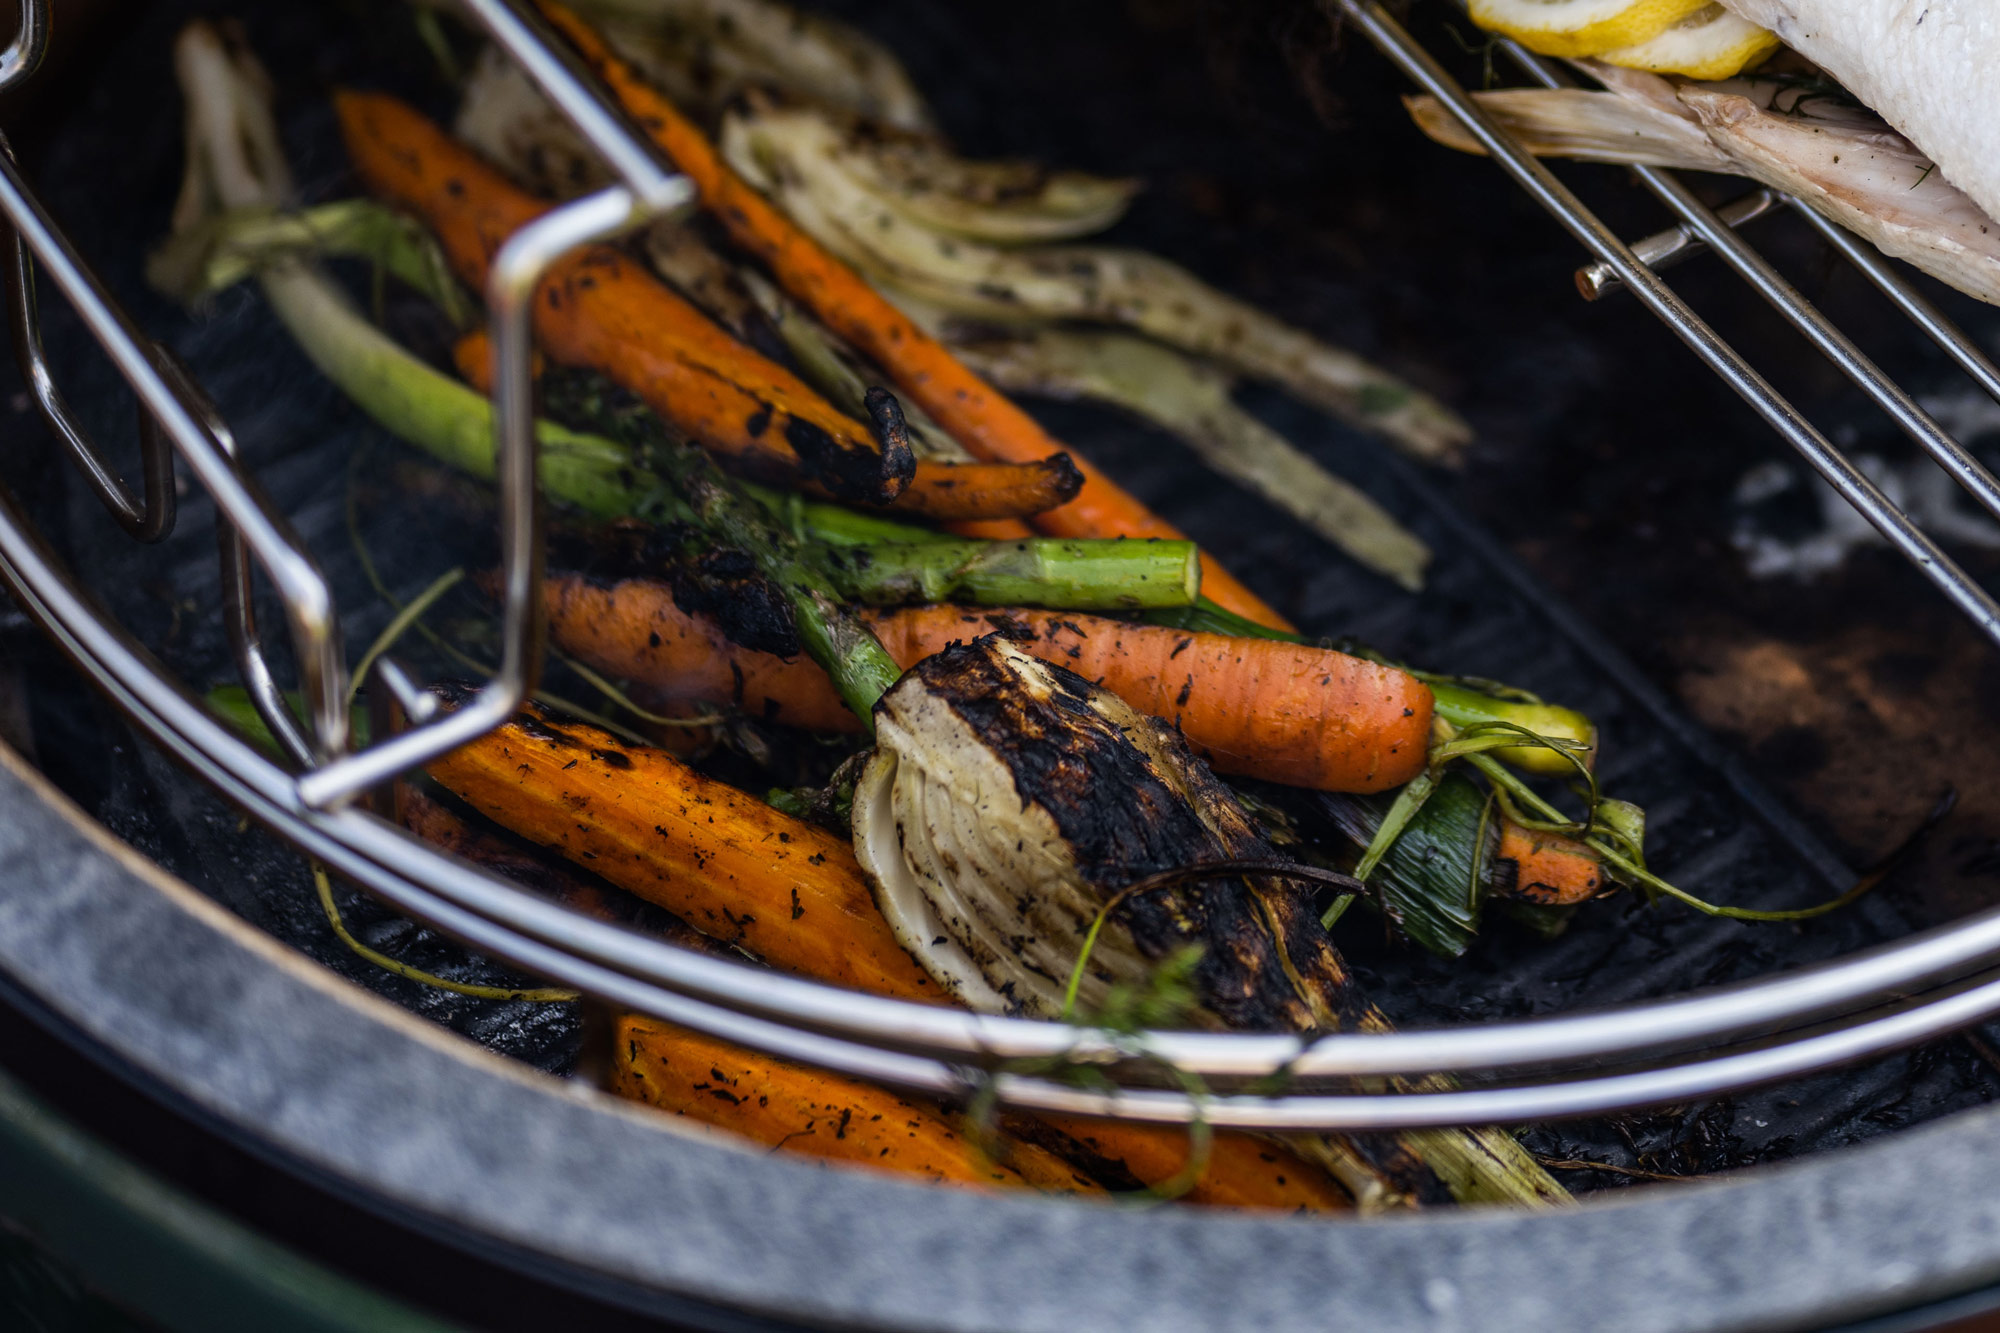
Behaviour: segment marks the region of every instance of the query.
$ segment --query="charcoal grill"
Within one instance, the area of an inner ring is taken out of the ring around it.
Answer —
[[[665,1288],[735,1307],[905,1326],[1290,1320],[1337,1296],[1354,1316],[1417,1323],[1535,1315],[1596,1266],[1641,1271],[1632,1291],[1570,1314],[1577,1324],[1669,1327],[1806,1321],[1976,1286],[2000,1271],[1980,1157],[1983,1113],[1756,1180],[1555,1217],[1465,1216],[1383,1226],[1094,1213],[1043,1201],[970,1199],[741,1156],[502,1069],[391,1016],[280,954],[202,898],[36,811],[57,807],[27,774],[12,776],[24,858],[92,869],[63,894],[46,868],[7,890],[20,908],[0,957],[22,984],[152,1077],[277,1146],[424,1214],[637,1288]],[[173,526],[170,450],[213,499],[222,540],[224,624],[240,677],[291,760],[274,764],[215,719],[77,585],[13,495],[0,496],[0,567],[18,603],[143,733],[236,806],[392,907],[492,956],[618,1004],[758,1048],[935,1096],[964,1096],[982,1071],[1025,1057],[1109,1058],[1125,1048],[1068,1027],[953,1013],[855,995],[697,955],[558,907],[421,845],[367,808],[370,790],[510,716],[539,671],[530,595],[539,571],[523,294],[562,251],[685,206],[690,192],[510,0],[468,0],[468,8],[602,152],[622,183],[551,213],[503,250],[488,298],[500,347],[502,667],[472,706],[431,718],[410,669],[390,664],[381,677],[413,723],[357,750],[346,733],[346,670],[333,591],[308,542],[238,462],[231,431],[191,376],[140,332],[63,234],[11,159],[0,160],[0,206],[19,236],[9,279],[15,345],[39,409],[131,536],[156,540]],[[996,1093],[1018,1107],[1262,1128],[1362,1129],[1549,1120],[1692,1100],[1839,1067],[1957,1030],[2000,1013],[2000,910],[1754,981],[1594,1012],[1316,1039],[1154,1032],[1144,1052],[1226,1089],[1203,1103],[1148,1087],[1105,1094],[1000,1071]],[[2000,607],[1648,267],[1705,245],[1740,273],[1988,508],[2000,514],[2000,484],[1670,172],[1639,175],[1682,223],[1632,248],[1481,116],[1456,82],[1380,6],[1341,0],[1343,18],[1463,118],[1496,160],[1594,256],[1579,283],[1595,294],[1619,283],[1655,312],[1987,635],[2000,639]],[[1597,674],[1658,745],[1719,776],[1736,806],[1731,834],[1785,849],[1765,863],[1777,888],[1844,883],[1848,872],[1589,631],[1555,609],[1543,628]],[[143,495],[126,492],[52,386],[61,376],[36,334],[35,281],[62,294],[138,396],[147,426]],[[1806,215],[1987,392],[2000,377],[1973,344],[1878,256]],[[1810,1244],[1867,1258],[1807,1293],[1762,1280],[1769,1257],[1747,1238],[1807,1216]],[[309,709],[302,724],[280,697],[252,613],[251,564],[273,585]],[[1303,1087],[1358,1075],[1458,1073],[1466,1086],[1450,1093],[1227,1092],[1282,1067]],[[217,971],[154,962],[94,1000],[80,986],[145,927]],[[1159,1254],[1196,1254],[1195,1272],[1279,1272],[1254,1309],[1159,1270]],[[23,33],[0,59],[0,89],[32,74],[46,30],[44,0],[22,0]],[[245,990],[264,996],[300,1045],[289,1061],[251,1036]],[[1467,529],[1455,540],[1530,600],[1533,579]],[[467,1105],[479,1124],[513,1123],[512,1142],[478,1151],[455,1131]],[[1443,505],[1422,479],[1386,459],[1375,465],[1419,504]],[[436,1176],[396,1180],[400,1144],[422,1144]],[[1888,1203],[1850,1178],[1860,1155],[1897,1189]],[[325,1099],[317,1114],[269,1091],[291,1079]],[[1724,211],[1736,223],[1784,202],[1761,192]],[[1505,48],[1531,80],[1560,78],[1544,61]],[[1522,1252],[1566,1257],[1537,1272],[1507,1272]],[[202,1057],[175,1071],[159,1055],[176,1043]],[[932,1267],[915,1277],[896,1256],[915,1252]],[[365,1108],[396,1104],[391,1122],[370,1124]],[[546,1233],[520,1220],[559,1211]],[[831,1223],[858,1229],[829,1249]]]

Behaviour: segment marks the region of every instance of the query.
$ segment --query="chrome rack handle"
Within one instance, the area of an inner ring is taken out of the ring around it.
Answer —
[[[252,705],[282,749],[300,769],[311,767],[317,757],[312,738],[300,728],[270,669],[254,618],[252,568],[248,546],[240,530],[218,510],[216,529],[225,630],[237,669]],[[233,461],[239,461],[235,436],[206,393],[185,366],[168,353],[162,367],[198,413],[219,448]]]
[[[217,504],[218,522],[233,525],[276,586],[286,608],[297,667],[312,721],[313,749],[321,758],[342,753],[347,749],[346,668],[331,591],[321,571],[290,528],[239,469],[208,423],[215,414],[181,378],[163,370],[156,346],[141,334],[42,207],[10,154],[0,152],[0,210],[16,238],[58,288],[137,395],[141,410],[167,438]]]
[[[1704,205],[1675,174],[1657,167],[1632,167],[1633,176],[1681,219],[1683,223],[1896,423],[1898,427],[1984,509],[2000,518],[2000,481],[1812,303],[1762,255]],[[1502,44],[1513,62],[1544,88],[1573,87],[1574,83],[1559,66],[1511,42]],[[1993,600],[1956,570],[1932,576],[1971,614],[1979,618],[1967,597],[1984,601],[1988,616],[1997,607]],[[1848,500],[1896,545],[1899,535],[1882,526],[1884,518],[1847,495]],[[1845,488],[1797,438],[1791,440],[1845,496]],[[2000,640],[2000,624],[1985,618],[1980,623],[1989,636]],[[1929,574],[1924,562],[1906,550],[1906,554]],[[1925,330],[1937,339],[1938,329]]]
[[[0,54],[0,93],[30,77],[40,65],[47,51],[50,29],[49,0],[19,0],[20,24],[15,38]]]
[[[1949,556],[1704,320],[1510,133],[1495,123],[1378,0],[1321,0],[1322,7],[1362,31],[1398,68],[1451,111],[1502,169],[1620,280],[1905,557],[1993,641],[2000,644],[2000,603],[1971,579]],[[1726,258],[1752,265],[1763,262],[1670,176],[1648,168],[1635,168],[1641,179],[1671,204],[1702,240]],[[1547,86],[1557,86],[1557,75],[1534,57],[1505,42],[1510,55]],[[1773,286],[1760,288],[1778,305],[1791,293]],[[1907,431],[1913,423],[1908,413],[1895,412]]]
[[[32,256],[17,230],[6,228],[8,255],[5,279],[10,334],[19,368],[45,424],[64,446],[98,498],[131,537],[148,545],[162,540],[173,531],[177,513],[171,447],[142,403],[137,411],[143,495],[135,499],[74,416],[49,367],[41,338]],[[15,161],[10,141],[0,134],[0,152],[11,164]],[[151,344],[156,360],[166,352],[156,344]]]
[[[623,179],[621,183],[572,201],[538,218],[509,237],[493,260],[486,293],[497,364],[493,394],[501,531],[502,659],[495,677],[471,700],[452,711],[301,776],[297,794],[307,808],[328,810],[485,734],[511,718],[536,687],[542,659],[541,575],[543,559],[531,360],[533,304],[541,277],[571,249],[615,237],[694,202],[694,184],[665,165],[655,149],[563,50],[563,44],[510,0],[466,0],[468,9]]]
[[[130,536],[147,544],[158,542],[172,531],[177,515],[170,446],[143,405],[138,411],[143,497],[135,500],[76,421],[50,372],[41,342],[31,256],[18,233],[9,229],[6,280],[10,331],[21,373],[47,426],[60,439],[84,473],[90,486]],[[46,56],[50,32],[49,0],[19,0],[20,23],[15,38],[0,54],[0,92],[28,79]],[[0,153],[13,160],[11,144],[0,134]]]
[[[74,416],[49,367],[41,338],[32,259],[18,232],[7,229],[8,258],[5,277],[9,327],[18,367],[46,427],[62,444],[98,498],[129,536],[145,544],[159,543],[174,530],[177,512],[171,445],[142,404],[137,411],[141,460],[142,496],[135,498]],[[12,159],[11,145],[0,135],[0,152]],[[156,360],[165,351],[152,343]]]

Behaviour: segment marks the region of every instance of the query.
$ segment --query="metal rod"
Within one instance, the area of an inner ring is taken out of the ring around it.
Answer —
[[[493,260],[486,290],[498,363],[495,392],[503,598],[502,659],[496,675],[472,700],[448,714],[300,777],[298,798],[309,807],[327,809],[475,739],[510,719],[532,691],[540,666],[540,583],[542,548],[533,411],[531,356],[533,303],[540,277],[571,249],[623,233],[647,216],[630,190],[615,185],[545,213],[509,237]]]
[[[1632,243],[1630,247],[1636,259],[1658,272],[1705,252],[1707,247],[1690,227],[1684,223],[1650,235]],[[1761,188],[1719,207],[1716,212],[1718,218],[1733,229],[1766,215],[1785,200],[1778,193],[1767,188]],[[1575,284],[1584,299],[1594,301],[1620,289],[1623,285],[1609,265],[1599,262],[1580,267],[1575,274]]]
[[[50,30],[48,0],[20,0],[19,8],[20,20],[16,36],[0,54],[0,91],[4,91],[30,77],[40,65],[47,52]]]
[[[310,706],[319,747],[331,754],[346,749],[346,670],[330,589],[311,556],[247,477],[242,476],[202,423],[196,407],[183,399],[157,368],[151,347],[47,215],[9,156],[0,153],[0,211],[139,397],[140,407],[160,425],[223,514],[242,531],[251,550],[276,585],[287,610],[301,683]]]
[[[1799,199],[1789,199],[1794,211],[1859,270],[1990,396],[2000,401],[2000,370],[1972,340],[1913,286],[1880,252]]]
[[[641,212],[651,217],[692,201],[692,186],[668,164],[649,136],[629,119],[615,99],[598,91],[596,80],[537,13],[510,0],[464,0],[467,8],[508,56],[521,66],[540,90],[601,157],[636,198]]]
[[[2000,645],[2000,603],[1976,584],[1863,473],[1810,423],[1669,287],[1510,134],[1493,122],[1465,91],[1377,0],[1320,0],[1368,36],[1411,79],[1453,111],[1490,156],[1646,304],[1711,369],[1802,455],[1825,479],[1992,640]],[[1705,240],[1720,251],[1728,244],[1697,225]]]
[[[1674,212],[1710,248],[1877,404],[1897,425],[1987,511],[2000,518],[2000,481],[1968,450],[1938,424],[1899,384],[1889,377],[1765,258],[1702,203],[1676,175],[1659,167],[1632,167],[1635,177]],[[1509,42],[1509,57],[1546,88],[1562,88],[1574,85],[1555,65]],[[1977,589],[1961,572],[1956,575],[1968,592]],[[1857,504],[1873,522],[1876,517]]]

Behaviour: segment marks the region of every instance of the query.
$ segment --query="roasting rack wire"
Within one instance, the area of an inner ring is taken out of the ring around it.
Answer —
[[[238,464],[229,427],[190,375],[134,325],[48,214],[0,140],[0,194],[11,342],[41,416],[132,539],[160,540],[174,525],[173,454],[217,502],[224,614],[241,680],[289,758],[274,763],[213,714],[85,596],[0,480],[0,574],[20,605],[159,746],[279,835],[395,908],[497,958],[618,1005],[778,1055],[914,1091],[955,1099],[983,1085],[1009,1106],[1146,1121],[1279,1130],[1361,1130],[1549,1120],[1681,1102],[1804,1075],[1920,1043],[2000,1014],[2000,909],[1815,966],[1672,999],[1521,1021],[1398,1032],[1301,1036],[1167,1032],[1120,1035],[866,996],[682,949],[553,904],[428,847],[371,808],[386,782],[500,725],[533,691],[542,655],[536,592],[543,553],[534,489],[528,300],[540,275],[565,252],[688,208],[695,193],[521,2],[466,0],[466,8],[610,164],[618,183],[550,212],[511,239],[496,258],[486,295],[499,362],[495,388],[504,641],[500,670],[468,704],[440,714],[402,666],[383,659],[371,702],[372,744],[355,750],[344,705],[349,678],[332,594],[310,553]],[[1671,172],[1640,168],[1636,176],[1679,220],[1674,228],[1628,246],[1479,106],[1376,0],[1321,1],[1462,121],[1495,162],[1580,242],[1591,257],[1577,284],[1590,299],[1622,286],[1661,319],[1992,640],[2000,644],[2000,605],[1679,296],[1659,271],[1702,248],[1712,251],[1807,337],[1987,510],[2000,518],[2000,482],[1746,243],[1734,227],[1775,208],[1797,211],[1986,392],[2000,399],[2000,370],[1876,251],[1796,201],[1763,189],[1711,211]],[[36,303],[39,278],[70,303],[139,399],[143,485],[135,497],[72,417],[40,345]],[[295,717],[269,668],[248,599],[253,566],[277,588],[307,707]],[[1053,1060],[1099,1065],[1114,1075],[1169,1065],[1214,1089],[1200,1098],[1133,1076],[1112,1092],[1034,1072]],[[0,56],[0,92],[32,75],[47,45],[49,0],[20,0],[20,32]],[[1558,67],[1504,42],[1501,46],[1531,82],[1554,88],[1567,80]]]

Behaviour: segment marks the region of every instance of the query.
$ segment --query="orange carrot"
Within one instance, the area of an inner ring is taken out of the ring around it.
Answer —
[[[769,266],[783,287],[836,333],[879,364],[901,389],[976,456],[997,461],[1025,462],[1048,455],[1061,447],[1025,412],[984,381],[735,173],[699,128],[610,49],[589,25],[554,0],[542,0],[542,8],[626,108],[698,188],[703,206],[719,219],[737,245]],[[1078,459],[1086,483],[1073,501],[1034,519],[1040,530],[1060,536],[1182,538],[1182,534],[1096,468]],[[1274,628],[1290,628],[1284,619],[1204,554],[1203,591],[1227,609]]]
[[[1432,706],[1429,688],[1403,672],[1323,648],[1134,624],[1086,615],[1026,609],[991,611],[937,605],[861,613],[892,658],[905,669],[952,642],[998,631],[1018,639],[1026,650],[1105,686],[1139,710],[1173,722],[1217,770],[1324,790],[1371,792],[1399,786],[1424,766]],[[570,575],[545,582],[548,623],[558,643],[598,669],[642,683],[668,697],[733,703],[751,715],[816,730],[848,730],[855,726],[823,671],[804,659],[788,660],[744,649],[728,641],[712,623],[679,610],[667,585],[634,579],[607,586]]]
[[[1240,1132],[1219,1132],[1212,1139],[1207,1163],[1185,1198],[1208,1206],[1281,1210],[1291,1212],[1351,1211],[1352,1200],[1323,1168],[1308,1163],[1277,1143]],[[1185,1167],[1191,1148],[1187,1131],[1045,1114],[1042,1119],[1088,1149],[1116,1161],[1139,1180],[1155,1184],[1173,1179]]]
[[[1503,820],[1494,856],[1494,870],[1500,879],[1494,893],[1548,906],[1569,906],[1597,896],[1604,887],[1602,864],[1588,847],[1572,838],[1526,829],[1510,820]],[[1512,881],[1507,881],[1511,866]]]
[[[1009,1142],[1005,1165],[986,1158],[937,1106],[908,1100],[877,1087],[791,1064],[645,1017],[625,1016],[618,1021],[612,1065],[616,1092],[772,1147],[824,1159],[911,1174],[939,1183],[985,1187],[1035,1188],[1077,1194],[1102,1194],[1104,1190],[1051,1152],[1031,1143]]]
[[[461,378],[481,392],[490,395],[496,374],[496,360],[489,332],[485,327],[476,327],[458,337],[451,348],[453,363]],[[545,370],[545,360],[539,351],[531,351],[531,375],[539,381]]]
[[[646,1017],[629,1015],[619,1018],[609,1066],[615,1091],[764,1144],[823,1157],[853,1156],[874,1166],[942,1181],[1020,1185],[1071,1193],[1102,1193],[1102,1189],[1047,1147],[1010,1138],[1005,1144],[1007,1164],[996,1169],[964,1143],[950,1115],[933,1103],[908,1101],[871,1085],[807,1069]],[[475,825],[413,783],[401,782],[395,788],[396,820],[435,846],[541,890],[595,917],[623,919],[599,882]],[[719,954],[726,952],[716,941],[673,918],[648,921],[646,928],[683,947]],[[888,1152],[860,1151],[879,1137]]]
[[[915,465],[908,487],[889,508],[925,516],[952,519],[957,515],[982,514],[1007,515],[1033,513],[1057,506],[1076,493],[1083,479],[1066,453],[1027,464],[952,464],[921,461]],[[453,361],[462,378],[485,394],[491,392],[495,367],[488,331],[476,328],[459,338],[453,348]],[[963,535],[1008,541],[1033,535],[1032,529],[1014,518],[954,520],[952,527]]]
[[[1010,541],[1032,538],[1036,531],[1023,521],[1012,519],[995,520],[971,520],[947,524],[947,529],[957,535],[996,541]]]
[[[854,988],[910,999],[938,1000],[937,987],[893,937],[845,840],[722,783],[704,777],[660,750],[628,745],[594,728],[550,719],[533,707],[518,720],[430,764],[429,775],[481,813],[532,842],[551,848],[616,885],[667,909],[714,938],[746,948],[774,967]]]
[[[834,408],[795,375],[742,344],[619,249],[600,245],[585,248],[554,266],[535,302],[535,332],[554,360],[596,370],[632,391],[674,425],[749,476],[944,521],[1011,518],[1061,504],[1081,488],[1083,477],[1061,455],[965,468],[915,460],[901,441],[886,449],[860,424]],[[483,286],[492,258],[507,237],[548,209],[407,104],[382,94],[337,93],[336,106],[350,157],[370,189],[415,212],[434,230],[459,277],[475,286]],[[490,354],[480,357],[476,341],[455,356],[462,370],[490,380]]]
[[[625,745],[609,734],[576,722],[553,724],[537,709],[429,765],[428,773],[440,784],[500,825],[583,866],[613,884],[674,912],[712,937],[742,946],[780,970],[897,998],[946,1003],[919,965],[896,942],[846,841],[690,770],[662,752]],[[1292,1210],[1346,1207],[1345,1196],[1323,1170],[1254,1137],[1218,1133],[1207,1169],[1187,1197],[1195,1202]],[[1141,1181],[1162,1183],[1179,1173],[1188,1151],[1186,1134],[1169,1128],[1062,1119],[1057,1123],[1091,1149],[1117,1161]]]

